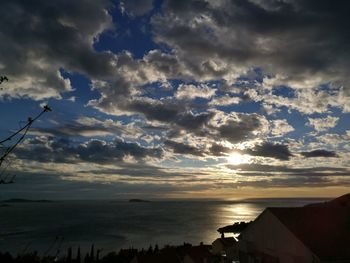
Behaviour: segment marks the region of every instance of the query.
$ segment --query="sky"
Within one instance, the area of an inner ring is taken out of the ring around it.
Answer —
[[[350,191],[350,58],[349,1],[309,0],[131,0],[124,1],[66,0],[54,1],[2,0],[0,12],[0,75],[9,77],[0,86],[0,140],[26,123],[27,118],[36,116],[47,103],[52,109],[33,124],[26,138],[4,162],[0,171],[3,180],[16,175],[14,184],[0,184],[0,199],[19,197],[37,199],[101,199],[156,198],[237,199],[259,197],[334,197]],[[0,151],[4,152],[14,141],[1,144]]]

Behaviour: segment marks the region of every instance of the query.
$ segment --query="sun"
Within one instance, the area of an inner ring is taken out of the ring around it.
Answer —
[[[226,158],[229,164],[237,165],[245,163],[249,163],[250,159],[251,159],[250,156],[246,155],[243,155],[236,152],[234,152],[227,156]]]

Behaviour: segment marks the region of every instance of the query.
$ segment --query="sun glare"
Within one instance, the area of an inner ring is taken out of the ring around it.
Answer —
[[[229,156],[225,157],[227,158],[228,163],[235,165],[237,165],[245,163],[249,163],[250,159],[251,158],[247,155],[243,155],[235,152],[233,154],[232,152]]]

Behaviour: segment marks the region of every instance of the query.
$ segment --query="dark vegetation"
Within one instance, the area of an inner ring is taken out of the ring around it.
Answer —
[[[69,248],[64,256],[40,256],[38,252],[33,252],[14,256],[7,252],[5,253],[0,253],[0,263],[49,263],[53,262],[62,263],[129,263],[136,257],[146,259],[150,259],[151,261],[147,260],[145,261],[154,263],[153,259],[158,262],[159,259],[162,262],[169,262],[166,258],[170,257],[173,258],[182,258],[193,248],[208,247],[204,245],[193,247],[190,243],[185,243],[180,246],[166,246],[160,249],[157,244],[153,247],[151,246],[147,249],[138,250],[133,248],[126,249],[122,249],[118,252],[111,252],[101,257],[102,250],[96,249],[92,244],[90,251],[83,256],[79,248],[75,251]],[[218,262],[214,256],[212,262]]]
[[[59,257],[58,255],[54,256],[40,256],[36,251],[31,253],[19,254],[16,256],[12,256],[9,252],[3,253],[0,252],[0,262],[3,263],[49,263],[53,262],[72,263],[93,263],[97,262],[106,263],[112,262],[119,263],[129,263],[132,259],[138,252],[136,249],[123,249],[118,252],[120,253],[112,252],[100,258],[100,250],[95,251],[92,245],[91,251],[84,256],[82,256],[80,252],[80,248],[79,247],[74,257],[71,248],[69,248],[65,256]]]

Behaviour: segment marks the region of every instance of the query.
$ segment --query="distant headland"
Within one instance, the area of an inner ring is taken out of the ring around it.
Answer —
[[[19,198],[12,198],[14,199],[1,200],[0,202],[3,203],[50,203],[55,201],[49,200],[44,200],[46,199],[38,200],[25,199]]]
[[[129,199],[129,202],[151,202],[149,200],[139,199]]]

